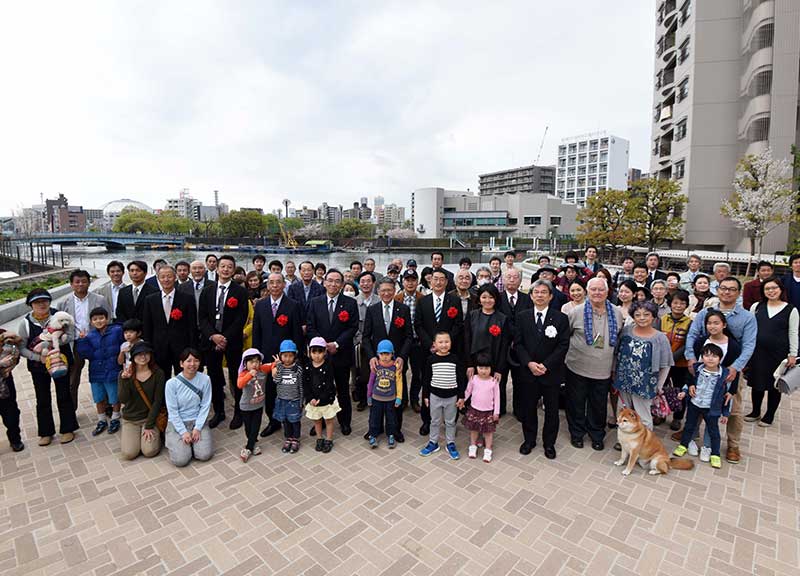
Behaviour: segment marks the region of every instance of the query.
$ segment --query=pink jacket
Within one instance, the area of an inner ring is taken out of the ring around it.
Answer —
[[[471,406],[479,411],[493,411],[495,415],[499,415],[500,403],[500,392],[498,383],[491,378],[485,380],[480,378],[476,373],[469,381],[466,389],[465,400],[472,398]]]

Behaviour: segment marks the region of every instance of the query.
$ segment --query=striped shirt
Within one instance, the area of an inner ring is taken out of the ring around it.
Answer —
[[[466,386],[466,376],[464,367],[460,359],[455,354],[449,353],[443,356],[436,354],[431,355],[428,359],[423,374],[423,398],[429,398],[431,394],[441,398],[456,397],[463,398]]]
[[[302,371],[297,363],[290,366],[278,365],[278,371],[277,378],[275,379],[277,391],[277,398],[289,401],[296,401],[302,399]]]

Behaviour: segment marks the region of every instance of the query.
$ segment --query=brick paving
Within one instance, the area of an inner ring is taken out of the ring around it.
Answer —
[[[298,455],[281,455],[277,436],[260,441],[264,453],[244,465],[237,456],[244,443],[243,430],[216,429],[217,454],[211,461],[176,470],[165,456],[121,462],[118,436],[91,437],[94,419],[88,383],[81,386],[78,438],[69,445],[36,446],[34,392],[26,369],[15,369],[26,449],[15,455],[4,439],[0,443],[0,575],[95,575],[329,574],[377,576],[414,575],[616,575],[800,575],[800,502],[798,498],[800,399],[784,400],[772,429],[745,423],[742,464],[713,471],[708,464],[656,478],[638,468],[626,479],[612,463],[619,455],[610,446],[603,452],[570,447],[563,416],[556,461],[546,460],[539,446],[526,458],[517,453],[522,433],[512,417],[502,419],[496,437],[495,460],[490,464],[466,458],[467,434],[459,427],[460,462],[450,461],[444,451],[425,459],[416,454],[424,442],[417,436],[418,416],[406,415],[406,443],[391,452],[384,446],[370,451],[361,437],[366,428],[366,412],[354,413],[354,435],[337,438],[332,454],[316,453],[304,420],[304,443]],[[669,427],[662,425],[657,432],[667,436]]]

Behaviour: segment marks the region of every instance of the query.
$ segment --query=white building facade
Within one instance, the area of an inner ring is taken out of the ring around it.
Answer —
[[[588,197],[601,190],[612,189],[626,190],[628,186],[629,141],[621,137],[609,134],[603,130],[563,139],[557,149],[556,195],[565,201],[584,206]]]

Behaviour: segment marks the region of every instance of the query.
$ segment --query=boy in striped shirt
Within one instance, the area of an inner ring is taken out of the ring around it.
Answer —
[[[451,353],[451,338],[449,332],[440,332],[435,335],[434,344],[434,353],[427,360],[422,379],[423,383],[422,396],[424,404],[430,408],[431,418],[429,441],[425,447],[420,450],[420,455],[427,456],[439,450],[439,435],[442,419],[445,424],[446,447],[451,459],[456,460],[460,457],[455,442],[457,412],[463,407],[466,384],[466,373],[462,362],[455,354]]]

